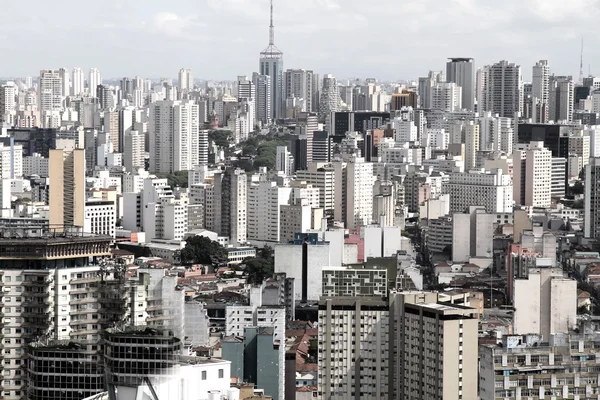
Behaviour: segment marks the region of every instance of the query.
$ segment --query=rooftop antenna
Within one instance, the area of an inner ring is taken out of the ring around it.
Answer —
[[[581,48],[580,67],[580,71],[579,82],[582,83],[583,83],[584,74],[583,59],[583,53],[584,49],[583,44],[584,46],[583,38],[582,36],[581,43]]]
[[[273,13],[273,0],[271,0],[270,3],[270,24],[269,41],[269,45],[274,45],[274,32]]]

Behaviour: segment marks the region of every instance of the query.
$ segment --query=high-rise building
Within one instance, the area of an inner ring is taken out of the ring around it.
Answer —
[[[121,152],[120,143],[121,142],[120,137],[119,131],[120,117],[119,119],[120,111],[104,111],[104,132],[109,136],[112,147],[113,152],[117,153]]]
[[[541,60],[533,67],[532,82],[532,89],[533,107],[538,108],[538,106],[542,108],[548,108],[550,95],[550,68],[547,60]],[[537,113],[534,123],[543,123],[547,122],[547,113]]]
[[[319,207],[323,209],[326,217],[333,220],[335,208],[340,200],[336,200],[336,171],[331,163],[314,162],[309,164],[307,170],[300,170],[296,171],[296,177],[298,181],[303,181],[308,183],[319,189]]]
[[[394,93],[391,98],[391,111],[398,111],[405,107],[411,107],[414,109],[418,109],[418,93],[411,89],[403,89],[401,93]]]
[[[448,112],[452,112],[459,111],[462,106],[462,88],[455,83],[440,82],[431,87],[431,108],[437,110],[442,110]]]
[[[454,304],[437,293],[392,291],[387,301],[379,297],[322,297],[319,303],[319,339],[324,345],[323,351],[319,352],[319,394],[324,398],[338,400],[350,398],[363,399],[406,399],[411,400],[477,398],[477,376],[478,348],[477,344],[478,318],[476,309],[466,306],[469,300],[461,297],[465,304]],[[348,331],[348,327],[353,327],[353,332]]]
[[[513,199],[517,205],[547,208],[551,206],[551,185],[552,155],[551,151],[544,147],[544,142],[531,142],[526,149],[516,150],[513,154]]]
[[[332,74],[328,74],[323,77],[323,84],[320,92],[319,109],[319,120],[327,122],[331,118],[331,114],[334,112],[340,111],[341,99],[336,78]],[[327,124],[331,127],[331,122]]]
[[[274,33],[275,35],[273,20],[273,1],[271,0],[270,11],[269,46],[260,53],[259,70],[260,75],[265,75],[270,77],[271,85],[271,102],[272,118],[280,118],[283,114],[283,53],[275,46]]]
[[[71,78],[72,84],[70,92],[71,96],[77,96],[81,95],[84,91],[85,85],[85,80],[83,71],[80,67],[75,67],[72,71],[72,80]]]
[[[85,160],[85,150],[80,149],[70,150],[54,149],[50,150],[49,165],[49,176],[51,188],[49,202],[49,223],[52,228],[60,229],[72,227],[84,227],[85,219],[85,173],[86,169]]]
[[[460,173],[454,173],[450,174],[448,183],[443,183],[443,192],[450,194],[450,213],[463,212],[470,206],[480,206],[484,207],[487,213],[498,213],[511,212],[513,207],[513,189],[510,175],[502,173],[500,169],[492,171],[472,171]]]
[[[193,75],[191,69],[183,69],[183,68],[179,70],[178,77],[178,87],[181,94],[185,91],[192,91],[194,87],[194,82]]]
[[[567,277],[561,268],[556,268],[544,258],[536,258],[536,266],[528,268],[525,278],[514,278],[514,293],[513,304],[515,308],[513,320],[513,334],[538,334],[545,338],[549,338],[552,334],[567,333],[576,327],[577,321],[577,281]]]
[[[463,109],[471,111],[475,111],[475,69],[474,60],[471,58],[450,58],[446,65],[446,81],[451,82],[462,88],[462,100],[460,109]]]
[[[13,140],[11,140],[9,145],[0,142],[0,179],[15,179],[23,177],[23,149],[22,145],[15,145]]]
[[[371,224],[372,220],[373,198],[373,187],[375,179],[373,172],[373,164],[365,162],[364,158],[357,157],[353,157],[347,162],[336,162],[332,164],[335,171],[335,198],[343,200],[336,205],[334,216],[337,221],[343,221],[347,229],[356,229],[358,226]]]
[[[289,204],[292,190],[292,187],[281,187],[277,186],[276,182],[264,181],[252,183],[248,186],[247,195],[247,237],[249,241],[280,243],[280,210],[281,206]]]
[[[317,112],[315,101],[315,91],[316,85],[314,81],[315,75],[312,70],[296,69],[289,69],[285,72],[284,79],[284,99],[290,99],[297,98],[303,100],[302,112]]]
[[[190,170],[199,163],[199,112],[198,105],[190,101],[160,101],[151,104],[149,122],[150,171],[156,173],[170,173],[185,170]]]
[[[483,83],[483,96],[485,96],[485,101],[484,108],[477,110],[480,112],[489,111],[502,117],[514,118],[516,113],[521,113],[523,108],[523,84],[521,71],[521,67],[513,63],[504,60],[485,68],[487,73],[487,79]]]
[[[199,148],[198,164],[196,165],[207,166],[209,163],[209,139],[208,135],[210,131],[205,129],[200,129],[198,137],[198,150]]]
[[[510,155],[513,150],[514,128],[513,119],[493,116],[491,112],[485,112],[480,115],[478,120],[480,131],[480,149],[483,150],[498,151]]]
[[[264,125],[269,123],[273,119],[271,79],[268,75],[262,75],[255,73],[253,76],[253,80],[256,90],[256,119]]]
[[[476,154],[480,147],[480,129],[479,125],[474,123],[471,121],[463,125],[464,133],[465,153],[465,157],[464,161],[465,165],[465,170],[468,171],[468,170],[476,167]]]
[[[5,115],[15,110],[16,101],[15,103],[16,94],[16,86],[7,84],[8,85],[0,85],[0,122],[5,121]]]
[[[92,395],[102,390],[102,378],[95,366],[99,360],[91,361],[91,357],[75,359],[70,365],[69,378],[71,383],[59,390],[52,390],[62,384],[50,385],[40,376],[52,370],[57,382],[62,382],[62,371],[57,370],[67,358],[64,354],[62,361],[46,358],[43,362],[40,357],[53,357],[49,353],[39,354],[34,343],[38,340],[90,340],[90,345],[80,341],[80,349],[88,354],[97,354],[97,347],[92,351],[93,346],[98,346],[101,323],[107,316],[104,312],[106,304],[101,304],[98,288],[93,286],[91,278],[101,279],[98,273],[100,260],[110,255],[110,237],[84,235],[71,232],[63,232],[63,227],[48,228],[47,222],[20,220],[18,225],[3,222],[0,246],[4,251],[0,265],[5,302],[12,305],[4,307],[2,364],[3,370],[3,398],[7,400],[27,399],[52,399],[79,398],[83,395]],[[32,374],[36,362],[46,363],[45,373]],[[87,312],[74,304],[78,302],[90,304]],[[113,279],[106,276],[106,282]],[[113,305],[118,304],[115,297]],[[84,390],[84,378],[87,384]]]
[[[419,78],[418,86],[418,90],[419,102],[420,108],[431,108],[431,88],[436,84],[440,82],[444,82],[443,72],[439,71],[429,71],[428,76]]]
[[[549,81],[548,119],[555,122],[562,121],[570,122],[573,120],[574,104],[574,83],[571,77],[563,76],[552,76]]]
[[[224,171],[215,173],[214,180],[214,198],[219,200],[214,207],[214,230],[221,236],[229,237],[230,244],[244,244],[247,240],[247,179],[246,174],[243,170],[228,168]]]
[[[133,173],[139,169],[145,167],[145,135],[136,131],[129,131],[124,134],[123,141],[123,165],[127,172]]]
[[[590,159],[589,163],[586,167],[585,172],[585,176],[584,219],[584,234],[586,238],[596,238],[600,237],[600,181],[598,178],[600,175],[600,158],[596,157]]]
[[[62,93],[63,97],[69,96],[70,92],[70,75],[68,69],[64,68],[60,68],[58,71],[61,79],[62,87]]]
[[[64,96],[61,75],[61,71],[47,70],[41,70],[38,85],[38,94],[39,110],[40,112],[49,111],[54,111],[62,109]]]
[[[93,97],[96,96],[97,91],[96,88],[100,85],[102,85],[102,78],[101,74],[99,70],[95,68],[91,68],[89,72],[88,79],[88,91],[89,95]]]

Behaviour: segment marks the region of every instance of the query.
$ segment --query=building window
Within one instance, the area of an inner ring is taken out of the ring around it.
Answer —
[[[222,379],[223,377],[224,379],[224,371],[223,369],[219,369],[218,372],[218,378]]]
[[[202,371],[201,374],[201,378],[202,380],[206,380],[207,378],[207,373],[206,371]]]

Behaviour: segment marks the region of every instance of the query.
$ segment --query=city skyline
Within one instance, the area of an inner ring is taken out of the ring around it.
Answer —
[[[599,1],[576,0],[568,7],[561,2],[533,0],[494,10],[491,3],[466,0],[441,3],[437,0],[411,2],[400,7],[382,0],[365,9],[357,0],[347,0],[342,4],[333,0],[310,0],[291,6],[275,1],[275,25],[278,47],[286,54],[286,68],[303,68],[332,74],[339,78],[374,77],[384,80],[415,79],[432,69],[442,69],[446,57],[474,57],[477,67],[505,59],[523,66],[525,80],[531,80],[531,66],[541,59],[548,59],[553,72],[578,77],[582,37],[593,37],[593,21],[600,13]],[[77,9],[74,2],[67,0],[60,9],[37,1],[28,1],[39,13],[26,13],[31,7],[9,4],[6,10],[13,18],[0,28],[0,50],[15,55],[0,74],[6,77],[35,76],[39,69],[65,67],[99,68],[106,78],[138,75],[155,78],[163,76],[175,77],[181,67],[191,68],[198,78],[212,80],[232,80],[241,73],[251,75],[256,69],[256,54],[268,44],[269,0],[260,0],[250,3],[246,0],[203,0],[192,9],[187,0],[166,6],[147,1],[142,8],[118,0],[114,0],[98,11],[92,20]],[[584,73],[593,72],[600,61],[600,52],[587,44],[584,48]],[[42,38],[53,37],[61,46],[45,46]],[[393,51],[393,42],[387,38],[399,38],[402,51]],[[165,57],[157,49],[169,47],[172,57]],[[68,19],[69,24],[55,24],[59,18]],[[400,29],[408,36],[398,37],[395,30]],[[380,22],[383,15],[391,22]]]

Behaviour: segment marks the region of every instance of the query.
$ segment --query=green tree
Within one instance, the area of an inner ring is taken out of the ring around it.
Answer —
[[[167,174],[157,174],[157,177],[163,179],[167,179],[169,185],[173,188],[177,187],[188,188],[188,171],[178,171],[173,173]]]
[[[227,251],[222,245],[215,241],[213,241],[209,238],[204,236],[191,236],[186,241],[186,245],[181,251],[181,261],[183,265],[198,264],[211,264],[216,265],[225,263],[227,260]]]
[[[571,188],[571,193],[574,195],[579,195],[584,194],[584,190],[585,191],[583,183],[581,181],[577,181]]]
[[[216,130],[209,132],[209,140],[211,141],[219,147],[228,148],[232,140],[233,136],[232,132],[228,130]]]
[[[264,246],[264,247],[258,250],[258,258],[264,259],[265,260],[271,264],[274,264],[274,252],[273,248],[267,245]]]
[[[248,283],[253,284],[260,284],[266,279],[272,276],[274,272],[274,268],[273,264],[266,260],[261,258],[249,258],[244,261],[246,274],[247,272]]]
[[[580,199],[573,202],[572,208],[575,209],[583,209],[584,207],[584,201]]]

